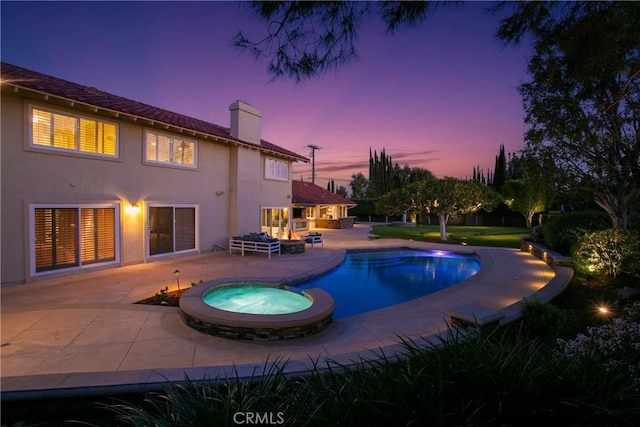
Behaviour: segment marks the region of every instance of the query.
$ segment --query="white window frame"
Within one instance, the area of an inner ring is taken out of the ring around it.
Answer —
[[[145,164],[158,166],[182,168],[187,169],[198,169],[198,140],[185,138],[181,136],[175,136],[169,133],[160,132],[155,129],[144,129],[143,163]],[[154,134],[158,136],[163,136],[170,139],[170,161],[165,161],[150,159],[147,157],[149,140],[149,134]],[[193,144],[193,152],[194,164],[192,165],[173,161],[175,143],[177,141],[191,143]]]
[[[121,227],[120,206],[118,203],[82,204],[39,204],[29,204],[29,247],[30,273],[32,277],[49,275],[67,271],[87,269],[96,267],[120,264],[120,231]],[[74,266],[43,271],[36,272],[36,250],[35,209],[56,209],[58,208],[77,209],[79,214],[81,209],[86,208],[92,209],[105,208],[110,208],[114,209],[115,249],[115,260],[109,261],[92,263],[83,265],[80,261],[80,266]]]
[[[33,150],[59,153],[85,157],[108,159],[119,159],[120,153],[120,139],[119,135],[120,129],[118,123],[91,116],[78,114],[36,105],[28,105],[28,147]],[[34,110],[44,111],[51,114],[55,114],[75,119],[75,136],[77,148],[73,149],[63,148],[38,144],[35,144],[33,140],[33,130]],[[99,123],[107,124],[115,126],[115,154],[107,154],[95,152],[83,151],[80,148],[80,119],[90,120]]]
[[[147,203],[146,207],[145,232],[146,255],[149,259],[153,259],[170,256],[178,254],[193,253],[198,253],[200,245],[199,242],[200,229],[199,218],[199,204],[180,204],[155,202],[153,203]],[[170,252],[155,254],[150,254],[150,218],[149,209],[152,208],[173,208],[173,229],[172,234],[174,239],[173,244],[174,250]],[[194,208],[195,222],[194,228],[195,238],[195,244],[193,249],[187,249],[179,251],[175,251],[175,208]]]
[[[287,161],[269,157],[265,157],[265,170],[264,175],[265,179],[283,181],[288,181],[290,173],[290,162]]]

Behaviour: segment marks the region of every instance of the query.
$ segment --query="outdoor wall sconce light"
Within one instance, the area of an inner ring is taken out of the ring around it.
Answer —
[[[216,191],[216,195],[219,196],[224,195],[224,191]]]
[[[139,213],[140,212],[140,208],[137,202],[131,202],[130,204],[125,207],[125,211],[129,214],[134,215]]]
[[[292,196],[288,194],[286,197],[287,199],[291,199]]]

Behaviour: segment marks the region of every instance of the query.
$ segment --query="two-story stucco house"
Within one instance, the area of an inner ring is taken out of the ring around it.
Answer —
[[[2,283],[19,283],[62,273],[66,274],[83,269],[113,267],[146,262],[171,255],[209,251],[215,246],[226,247],[231,235],[278,228],[271,224],[292,208],[291,162],[309,160],[304,157],[261,139],[261,112],[239,100],[230,105],[230,127],[226,128],[9,64],[3,63],[1,70],[1,189]]]

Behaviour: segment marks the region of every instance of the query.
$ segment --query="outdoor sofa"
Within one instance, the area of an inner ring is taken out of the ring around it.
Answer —
[[[268,253],[269,259],[271,259],[271,254],[277,252],[279,256],[281,252],[280,242],[278,239],[271,237],[266,233],[252,233],[233,237],[229,240],[229,253],[231,254],[233,249],[241,251],[242,256],[244,256],[245,252],[249,252]]]

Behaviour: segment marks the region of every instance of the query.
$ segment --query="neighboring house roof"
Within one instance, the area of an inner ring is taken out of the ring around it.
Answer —
[[[190,131],[195,135],[199,134],[205,137],[210,136],[230,142],[252,147],[257,145],[242,141],[231,136],[229,128],[220,126],[197,119],[108,93],[95,88],[85,86],[2,62],[1,66],[2,86],[8,86],[13,87],[15,92],[23,89],[43,95],[46,99],[51,96],[70,101],[69,105],[73,106],[77,104],[93,107],[96,113],[100,109],[117,117],[128,116],[134,120],[139,118],[146,119],[150,125],[164,125],[167,130],[173,128],[179,132]],[[261,140],[260,148],[266,151],[285,156],[297,160],[308,162],[308,158],[278,146],[267,141]]]
[[[321,187],[309,182],[298,181],[294,180],[292,183],[292,204],[300,206],[333,205],[343,205],[354,206],[357,204],[344,197],[329,191]]]

